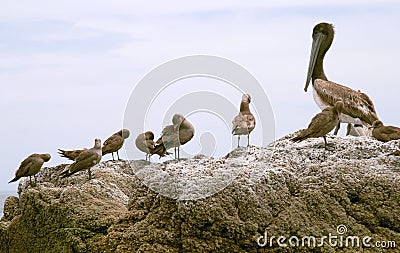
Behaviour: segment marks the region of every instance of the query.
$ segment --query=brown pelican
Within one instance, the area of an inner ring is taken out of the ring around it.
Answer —
[[[173,125],[168,125],[163,129],[161,137],[157,140],[156,145],[156,149],[160,149],[163,151],[168,149],[174,147],[175,159],[177,158],[179,160],[180,156],[179,151],[180,153],[180,146],[185,144],[193,138],[195,131],[193,126],[183,115],[179,114],[174,114],[172,121]]]
[[[255,119],[253,115],[250,111],[249,105],[251,102],[251,98],[249,94],[244,94],[242,97],[239,114],[233,119],[232,124],[233,124],[232,133],[234,135],[238,135],[238,146],[239,148],[240,136],[241,135],[247,135],[248,142],[247,146],[249,146],[249,135],[253,130],[255,127],[255,123],[256,125]]]
[[[327,150],[327,146],[326,135],[331,131],[332,131],[339,121],[341,113],[343,109],[344,103],[341,101],[337,101],[334,106],[330,106],[324,109],[324,110],[313,117],[307,129],[302,130],[299,135],[290,140],[295,142],[299,142],[308,138],[312,138],[323,137],[324,139],[324,146]]]
[[[369,127],[371,126],[374,121],[378,119],[375,108],[370,98],[366,94],[328,80],[323,69],[323,63],[326,52],[328,51],[332,43],[334,36],[334,29],[332,24],[324,23],[319,23],[314,27],[312,36],[313,40],[308,71],[305,88],[303,89],[307,92],[310,81],[312,81],[314,100],[322,110],[328,106],[333,106],[335,102],[341,100],[344,104],[342,116],[335,130],[336,135],[340,126],[340,122],[357,124],[361,123]]]
[[[101,159],[102,156],[101,141],[100,139],[95,139],[95,144],[93,148],[88,149],[84,150],[76,157],[75,162],[70,165],[66,167],[64,171],[59,174],[63,178],[71,176],[71,175],[83,170],[88,170],[89,179],[91,179],[91,173],[90,168],[99,163]]]
[[[50,154],[33,154],[23,160],[15,174],[15,177],[8,183],[14,182],[21,178],[22,177],[28,177],[29,175],[30,183],[32,186],[31,176],[34,176],[35,183],[36,185],[36,179],[35,175],[39,172],[41,168],[44,163],[45,162],[49,161],[51,157]]]
[[[103,144],[102,150],[102,154],[103,156],[109,153],[113,154],[112,155],[113,160],[114,160],[114,156],[113,153],[116,152],[119,161],[120,158],[119,157],[118,150],[123,146],[124,140],[128,138],[130,135],[130,133],[128,129],[122,129],[108,138]]]
[[[384,126],[382,122],[383,121],[378,120],[374,122],[373,121],[372,129],[373,127],[372,136],[375,138],[381,141],[388,142],[386,141],[396,140],[400,139],[400,128],[393,126]]]
[[[145,160],[149,159],[150,162],[150,159],[151,155],[155,154],[159,154],[160,158],[170,154],[166,151],[164,146],[161,147],[159,146],[156,147],[154,141],[154,135],[152,131],[148,131],[146,132],[138,135],[135,141],[135,144],[138,149],[143,152],[146,153]]]

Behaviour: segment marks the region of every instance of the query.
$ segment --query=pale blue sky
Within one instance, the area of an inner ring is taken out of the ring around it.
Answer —
[[[325,70],[329,79],[367,93],[373,100],[381,119],[387,124],[400,126],[399,110],[394,109],[398,102],[400,87],[397,80],[400,63],[400,4],[395,1],[303,1],[299,3],[295,1],[206,1],[113,1],[56,1],[39,1],[23,3],[19,1],[2,1],[0,12],[0,113],[2,118],[0,128],[2,147],[0,190],[16,190],[18,183],[7,184],[23,159],[31,153],[50,153],[53,159],[46,165],[55,165],[68,162],[58,157],[57,148],[78,148],[92,146],[96,136],[103,140],[121,128],[126,103],[136,83],[147,73],[164,62],[183,56],[197,54],[209,54],[227,58],[240,64],[253,74],[263,86],[271,101],[275,113],[277,138],[307,126],[313,115],[319,111],[312,98],[311,92],[307,93],[303,91],[311,44],[311,32],[314,25],[321,21],[332,22],[336,28],[336,38],[326,57]],[[161,123],[153,128],[157,136],[163,127]],[[132,145],[138,133],[133,133],[127,144]],[[240,101],[240,97],[231,101],[236,104]]]

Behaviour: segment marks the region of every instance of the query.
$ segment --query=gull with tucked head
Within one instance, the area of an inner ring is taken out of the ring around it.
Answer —
[[[161,157],[160,158],[170,154],[165,149],[160,146],[157,149],[154,142],[154,135],[152,131],[148,131],[146,132],[138,135],[135,141],[135,144],[138,149],[146,154],[145,158],[146,162],[148,159],[150,162],[150,158],[152,154],[157,154]]]
[[[44,162],[48,162],[50,160],[51,156],[50,154],[32,154],[25,159],[23,160],[15,174],[15,177],[8,183],[14,182],[21,178],[22,177],[29,177],[31,185],[32,185],[31,177],[34,176],[35,184],[36,186],[36,176],[35,176],[40,170]]]
[[[162,131],[161,137],[157,140],[156,144],[155,151],[163,153],[170,148],[174,148],[175,159],[180,159],[180,146],[185,144],[193,138],[195,131],[193,126],[183,115],[179,114],[175,114],[172,119],[173,125],[169,125],[165,127]]]
[[[112,154],[113,161],[114,159],[114,154],[112,153],[116,152],[119,161],[120,158],[119,157],[118,150],[123,146],[124,142],[124,140],[128,138],[130,135],[130,133],[128,129],[123,129],[115,133],[107,139],[106,140],[103,145],[102,150],[102,154],[103,156],[110,153]]]

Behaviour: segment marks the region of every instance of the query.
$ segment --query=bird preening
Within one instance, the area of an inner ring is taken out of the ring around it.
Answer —
[[[309,138],[316,138],[323,137],[325,149],[332,150],[326,138],[327,134],[335,129],[334,134],[337,134],[341,123],[347,123],[347,135],[358,136],[372,136],[378,140],[386,142],[400,139],[400,128],[393,126],[385,126],[378,117],[374,104],[369,96],[359,90],[355,90],[329,80],[324,72],[324,59],[332,44],[335,33],[333,25],[323,22],[314,26],[312,33],[312,44],[304,90],[306,93],[311,82],[313,93],[313,98],[321,111],[314,116],[306,129],[301,130],[296,136],[290,139],[294,142],[299,142]],[[155,134],[151,131],[146,131],[137,135],[135,142],[136,148],[145,153],[145,160],[150,162],[150,157],[156,153],[160,158],[172,154],[167,151],[174,148],[174,158],[180,160],[180,147],[191,141],[195,134],[195,128],[184,115],[177,113],[172,116],[172,124],[164,127],[159,137],[155,142]],[[120,161],[119,151],[131,134],[128,129],[122,129],[105,140],[102,146],[100,139],[95,139],[94,147],[70,150],[58,149],[59,155],[72,161],[72,164],[67,165],[59,175],[63,179],[81,171],[87,171],[89,180],[92,178],[91,168],[99,163],[104,155],[111,154],[112,160],[115,161],[114,152]],[[256,120],[250,109],[250,105],[252,100],[250,94],[242,94],[239,112],[233,119],[231,134],[238,137],[237,146],[240,147],[240,139],[242,135],[247,136],[247,146],[250,146],[250,133],[256,128]],[[18,180],[22,177],[28,177],[32,186],[32,175],[36,185],[36,177],[44,163],[50,160],[51,154],[33,154],[23,160],[10,183]],[[399,150],[388,155],[400,155]]]
[[[51,156],[50,154],[32,154],[25,159],[23,160],[18,169],[15,173],[15,177],[8,183],[14,182],[21,178],[22,177],[29,177],[29,179],[32,186],[32,182],[31,178],[33,175],[35,183],[36,186],[36,176],[35,176],[40,170],[44,162],[48,162],[50,160]]]
[[[122,129],[108,138],[103,144],[102,150],[102,154],[103,156],[107,154],[111,153],[113,161],[114,159],[114,151],[117,155],[119,161],[119,157],[118,150],[123,146],[124,142],[124,140],[128,138],[130,135],[130,131],[127,129]]]
[[[138,135],[135,141],[135,144],[138,149],[146,154],[145,159],[146,161],[150,161],[150,157],[154,154],[158,154],[160,158],[170,154],[162,144],[156,146],[156,145],[154,141],[154,133],[151,131],[147,131],[144,133],[142,133]]]
[[[165,126],[162,132],[161,136],[156,142],[156,149],[161,149],[163,153],[170,148],[174,148],[175,159],[180,159],[180,146],[185,144],[190,141],[193,137],[195,133],[194,126],[181,114],[174,114],[172,120],[172,125]]]

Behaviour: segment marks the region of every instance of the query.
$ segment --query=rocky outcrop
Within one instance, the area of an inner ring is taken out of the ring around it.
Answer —
[[[377,248],[376,242],[384,242],[395,241],[400,249],[400,158],[386,155],[399,147],[399,141],[383,143],[367,137],[332,137],[327,139],[335,144],[333,152],[319,147],[323,139],[312,139],[299,143],[292,143],[288,136],[266,147],[253,147],[236,149],[223,158],[210,158],[202,156],[176,161],[149,164],[144,161],[111,161],[103,162],[93,168],[93,179],[89,181],[85,172],[60,180],[57,175],[64,169],[65,165],[42,169],[38,176],[38,185],[34,187],[29,186],[29,180],[22,180],[19,186],[19,197],[10,197],[5,201],[4,216],[0,222],[0,252],[265,252],[376,252],[381,252],[383,248]],[[345,247],[346,236],[370,237],[369,244]],[[319,247],[320,239],[330,234],[339,238],[336,246],[325,241],[323,247]],[[305,236],[317,238],[317,245],[301,245],[301,241]],[[288,248],[278,244],[278,236],[285,236]],[[268,243],[260,246],[263,242],[267,233]],[[340,245],[340,236],[345,240]],[[389,252],[396,249],[385,249]]]

